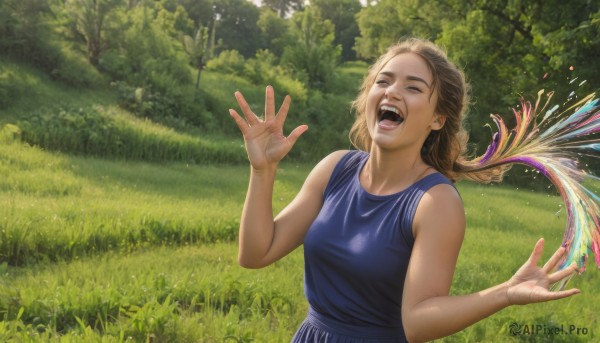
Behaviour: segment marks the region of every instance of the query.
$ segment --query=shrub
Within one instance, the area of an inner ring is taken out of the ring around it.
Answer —
[[[106,82],[106,78],[96,70],[96,68],[91,65],[83,55],[79,54],[67,47],[61,49],[61,57],[56,68],[51,71],[50,73],[53,78],[66,84],[71,86],[84,87],[92,87],[100,85]]]
[[[92,156],[142,160],[158,162],[165,161],[185,161],[189,163],[230,163],[240,162],[245,159],[244,154],[240,154],[239,146],[232,144],[218,144],[195,136],[180,134],[174,131],[145,120],[136,122],[115,110],[96,106],[83,108],[64,107],[40,109],[18,124],[22,129],[22,138],[25,142],[51,150]]]
[[[205,107],[204,98],[200,92],[190,85],[180,86],[175,86],[166,94],[159,92],[154,92],[150,86],[146,87],[136,87],[122,81],[112,82],[112,84],[117,90],[119,106],[131,112],[140,117],[152,119],[152,120],[182,131],[189,131],[191,125],[208,129],[212,128],[212,121]]]
[[[22,96],[26,91],[26,84],[22,80],[17,73],[11,70],[1,69],[0,67],[0,107],[6,107],[12,103],[16,99]]]
[[[245,60],[243,56],[236,50],[225,50],[220,53],[218,57],[208,61],[206,69],[218,72],[238,75],[242,75],[245,69]]]

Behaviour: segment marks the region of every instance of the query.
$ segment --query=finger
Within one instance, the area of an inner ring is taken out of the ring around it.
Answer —
[[[234,95],[249,125],[251,126],[259,122],[260,120],[254,113],[251,109],[249,105],[242,94],[238,91],[237,90],[234,94]]]
[[[560,247],[560,248],[556,250],[552,257],[546,262],[542,269],[545,273],[547,273],[553,270],[556,266],[559,261],[564,254],[566,250],[566,248],[564,247]]]
[[[529,259],[530,263],[535,266],[538,262],[541,257],[543,251],[544,245],[544,239],[542,238],[537,241],[537,242]]]
[[[249,129],[249,124],[243,119],[241,117],[235,110],[231,109],[230,108],[229,112],[231,116],[234,120],[238,127],[244,136],[246,134],[248,127]]]
[[[280,108],[275,118],[278,125],[282,127],[287,117],[288,112],[291,101],[290,95],[286,95]]]
[[[274,101],[274,91],[271,85],[266,87],[265,96],[265,122],[269,119],[274,117],[275,108]]]
[[[572,276],[577,270],[577,265],[578,264],[574,263],[568,267],[562,270],[555,272],[548,277],[549,279],[549,283],[554,283],[564,279],[565,278]]]
[[[573,289],[563,291],[549,292],[544,296],[543,295],[544,300],[556,300],[564,298],[581,293],[582,292],[578,289],[575,288]]]
[[[306,125],[301,125],[294,129],[287,138],[291,145],[294,145],[299,137],[305,132],[308,130],[308,126]]]

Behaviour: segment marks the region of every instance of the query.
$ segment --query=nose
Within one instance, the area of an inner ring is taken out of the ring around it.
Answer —
[[[396,83],[391,84],[386,88],[385,93],[385,94],[388,99],[395,100],[401,100],[402,98],[399,85],[395,82]]]

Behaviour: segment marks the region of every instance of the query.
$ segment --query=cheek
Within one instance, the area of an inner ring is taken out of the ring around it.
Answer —
[[[371,116],[374,112],[379,102],[379,95],[377,91],[372,88],[371,89],[368,94],[365,108],[365,112],[367,116]]]

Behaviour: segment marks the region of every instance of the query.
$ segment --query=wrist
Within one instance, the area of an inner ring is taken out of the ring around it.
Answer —
[[[275,164],[269,165],[265,167],[261,168],[255,168],[255,167],[251,165],[251,175],[255,176],[264,177],[274,177],[276,173],[278,165],[276,162]]]
[[[512,302],[510,294],[510,290],[511,284],[510,286],[510,281],[506,281],[498,286],[500,290],[502,295],[502,299],[503,307],[508,307],[515,304]]]

